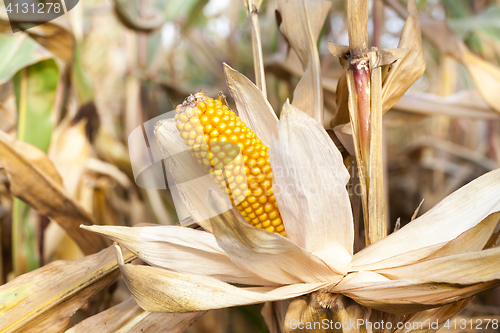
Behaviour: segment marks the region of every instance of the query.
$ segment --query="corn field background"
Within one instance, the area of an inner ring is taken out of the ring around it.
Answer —
[[[169,189],[146,189],[136,185],[129,153],[129,134],[149,120],[174,109],[188,96],[201,91],[214,99],[222,90],[231,109],[235,109],[224,75],[223,62],[228,64],[255,82],[251,13],[246,5],[256,9],[260,28],[267,97],[274,110],[278,110],[292,94],[303,73],[301,62],[278,27],[281,19],[275,1],[197,0],[174,1],[162,0],[84,0],[68,13],[53,21],[13,34],[3,7],[0,11],[0,198],[0,287],[0,326],[3,311],[23,302],[27,305],[17,320],[34,332],[42,326],[50,333],[54,323],[69,328],[99,314],[93,323],[108,321],[112,314],[104,311],[120,304],[114,311],[131,320],[130,327],[146,319],[151,332],[164,331],[160,324],[168,320],[163,313],[148,314],[136,306],[117,269],[113,250],[95,254],[111,245],[110,241],[79,228],[80,224],[134,226],[147,224],[172,225],[180,222]],[[426,68],[423,74],[383,117],[383,156],[389,232],[404,225],[425,212],[451,193],[479,176],[500,167],[500,0],[417,0]],[[345,45],[349,43],[346,17],[347,1],[331,0],[331,7],[317,42],[323,90],[325,130],[339,125],[337,84],[344,71],[340,62],[328,50],[327,42]],[[260,314],[262,304],[210,311],[186,330],[190,333],[270,332]],[[370,0],[369,43],[381,49],[396,49],[407,14],[406,1],[392,0]],[[480,294],[458,315],[456,319],[500,318],[500,291],[498,287]],[[481,66],[466,61],[465,50],[482,60]],[[474,329],[457,330],[442,328],[440,332],[479,332]],[[491,75],[488,79],[477,74],[480,67]],[[142,263],[128,252],[124,260]],[[360,249],[364,244],[364,236],[354,241]],[[33,283],[40,287],[35,294],[29,294]],[[496,332],[491,328],[480,332]]]

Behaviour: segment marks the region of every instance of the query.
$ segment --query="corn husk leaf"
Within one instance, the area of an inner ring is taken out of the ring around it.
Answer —
[[[408,7],[409,15],[404,25],[398,47],[400,49],[408,49],[406,55],[391,65],[388,75],[384,80],[382,93],[383,103],[383,113],[387,112],[404,94],[417,79],[424,73],[426,65],[423,52],[420,27],[417,8],[415,0],[408,2]]]
[[[324,129],[312,118],[287,102],[283,108],[278,131],[279,139],[273,143],[270,155],[270,159],[273,170],[273,188],[280,210],[287,235],[292,242],[318,256],[330,266],[341,272],[345,272],[352,257],[354,233],[349,197],[345,187],[349,179],[349,174],[345,167],[340,153]]]
[[[7,176],[12,194],[18,197],[37,209],[40,214],[50,217],[63,227],[79,246],[85,254],[94,253],[106,247],[106,243],[96,235],[86,232],[82,232],[79,228],[79,224],[94,225],[95,221],[82,207],[69,196],[60,184],[60,176],[56,181],[52,178],[53,172],[46,174],[39,164],[40,159],[44,160],[43,165],[51,164],[43,153],[38,153],[36,163],[32,160],[30,152],[35,151],[34,147],[27,148],[26,144],[11,139],[4,133],[0,131],[0,167]],[[54,170],[53,167],[48,170]]]
[[[206,230],[211,232],[211,226],[208,220],[211,216],[206,206],[206,198],[210,190],[217,190],[217,186],[204,171],[198,163],[195,157],[190,154],[187,147],[184,143],[176,127],[173,119],[169,119],[157,124],[155,131],[155,136],[157,137],[158,143],[165,159],[165,166],[169,172],[179,192],[182,201],[193,220],[200,225]],[[226,205],[225,210],[230,209],[230,203]]]
[[[291,46],[298,56],[304,69],[304,74],[294,90],[293,105],[307,113],[321,124],[323,125],[323,91],[321,81],[321,75],[319,57],[317,47],[317,41],[331,6],[331,2],[319,0],[308,1],[302,0],[294,0],[290,1],[280,0],[277,3],[277,10],[280,12],[282,19],[280,26],[280,31],[285,35]]]
[[[447,283],[466,284],[471,284],[493,280],[500,279],[500,248],[494,248],[476,252],[464,253],[446,256],[423,261],[418,263],[392,268],[377,270],[376,272],[385,276],[392,280],[401,279],[413,279],[417,280]]]
[[[271,106],[260,89],[247,78],[226,64],[224,64],[224,71],[228,87],[231,94],[235,101],[239,116],[242,120],[261,140],[268,148],[271,145],[273,133],[277,137],[277,127],[278,119]]]
[[[144,310],[138,306],[132,296],[130,298],[111,308],[86,319],[65,332],[67,333],[86,333],[90,332],[109,333],[120,332],[125,333],[158,332],[182,333],[197,320],[206,313],[204,312],[197,312],[182,314],[160,313],[152,313]]]
[[[82,226],[83,228],[108,237],[128,249],[149,264],[183,273],[199,274],[213,277],[226,282],[255,285],[273,285],[271,281],[264,280],[233,263],[219,246],[213,235],[204,231],[181,227],[173,226],[135,227],[134,228],[113,226]]]
[[[56,261],[29,273],[23,275],[0,287],[0,331],[5,332],[62,332],[66,329],[71,317],[75,311],[84,305],[99,292],[117,280],[119,276],[118,267],[113,248],[111,247],[96,254],[88,256],[78,261]],[[135,256],[128,252],[124,257],[124,262],[130,262]]]
[[[426,213],[396,232],[359,252],[355,255],[351,266],[354,270],[363,269],[378,269],[392,267],[396,263],[400,265],[417,261],[430,255],[445,243],[454,239],[464,232],[478,224],[491,214],[500,211],[500,201],[498,197],[500,190],[500,168],[478,178],[448,196]],[[387,262],[383,260],[393,257],[401,252],[397,261]]]
[[[277,288],[238,288],[214,278],[200,275],[178,273],[154,267],[125,264],[121,261],[121,249],[116,245],[117,255],[122,275],[128,287],[138,304],[144,309],[151,312],[158,312],[181,313],[200,311],[273,301],[295,297],[317,290],[329,285],[329,283],[296,284]]]
[[[400,280],[392,281],[381,275],[371,272],[363,271],[350,275],[334,287],[330,292],[340,293],[355,300],[359,304],[378,310],[395,314],[402,314],[420,311],[455,302],[468,298],[480,292],[494,287],[500,284],[498,269],[496,273],[490,274],[480,274],[475,278],[461,280],[469,284],[460,285],[454,282],[447,282],[445,277],[438,277],[422,280]],[[449,275],[449,281],[454,281],[461,273]],[[474,272],[478,271],[477,266],[473,268]],[[447,275],[444,270],[441,275]],[[474,280],[478,282],[470,284]],[[496,280],[491,280],[492,276]]]
[[[324,263],[320,258],[302,249],[286,238],[280,235],[256,228],[246,223],[237,210],[233,209],[213,217],[211,221],[214,235],[219,245],[226,253],[231,260],[247,270],[263,278],[279,284],[308,283],[315,283],[324,281],[337,282],[343,277]],[[223,198],[215,193],[211,193],[208,205],[220,212],[219,206]]]

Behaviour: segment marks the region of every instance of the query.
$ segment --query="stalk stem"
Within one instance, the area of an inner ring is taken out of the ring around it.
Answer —
[[[252,44],[254,67],[256,82],[257,87],[261,90],[265,98],[267,98],[267,92],[265,78],[263,59],[262,50],[262,46],[260,32],[260,27],[258,17],[258,9],[253,0],[249,0],[246,2],[247,8],[247,16],[251,23]]]

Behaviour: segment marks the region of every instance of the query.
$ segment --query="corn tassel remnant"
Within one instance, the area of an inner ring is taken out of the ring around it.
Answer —
[[[268,148],[261,141],[236,114],[220,101],[207,97],[202,93],[198,93],[187,98],[182,104],[177,106],[175,119],[177,128],[181,136],[191,152],[204,167],[219,188],[228,193],[229,197],[246,221],[255,227],[260,228],[286,236],[285,232],[272,187],[272,171],[269,160]]]

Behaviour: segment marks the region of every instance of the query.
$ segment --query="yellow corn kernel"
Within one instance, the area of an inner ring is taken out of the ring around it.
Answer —
[[[228,193],[233,203],[248,223],[256,227],[260,228],[286,236],[285,231],[272,189],[272,173],[267,148],[236,114],[220,101],[207,97],[202,93],[198,93],[187,98],[182,104],[177,106],[175,119],[177,128],[192,153],[205,168],[215,182],[217,186]]]

